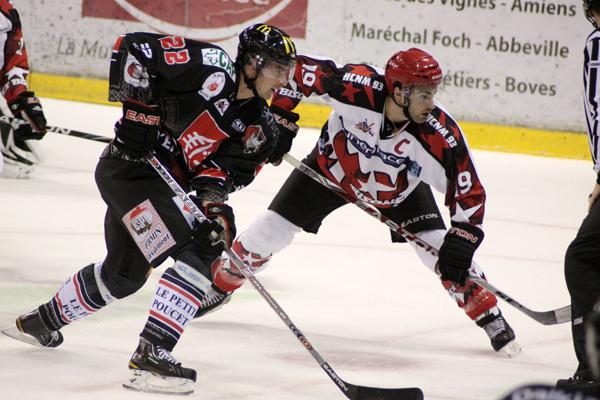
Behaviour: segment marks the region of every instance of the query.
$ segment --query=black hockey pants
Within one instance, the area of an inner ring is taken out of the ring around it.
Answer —
[[[579,364],[577,373],[588,377],[589,369],[585,347],[585,324],[586,318],[592,310],[594,305],[600,298],[600,201],[596,201],[590,212],[583,221],[575,238],[568,247],[565,257],[565,276],[567,285],[571,298],[573,320],[572,325],[572,332],[574,348]]]

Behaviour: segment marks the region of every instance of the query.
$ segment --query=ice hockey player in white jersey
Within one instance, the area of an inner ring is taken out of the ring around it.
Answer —
[[[19,14],[10,1],[6,0],[0,0],[0,43],[3,55],[0,59],[0,90],[3,97],[0,101],[0,115],[11,117],[17,117],[26,121],[26,123],[12,123],[0,122],[0,175],[9,178],[26,178],[44,158],[43,151],[37,142],[44,137],[46,129],[46,120],[40,102],[33,92],[28,89],[27,77],[29,73],[27,52],[23,40],[21,23]]]
[[[390,58],[384,72],[366,64],[337,65],[333,60],[298,55],[294,79],[274,96],[270,110],[284,120],[280,125],[291,131],[297,131],[295,123],[299,117],[293,110],[302,98],[315,95],[329,102],[333,110],[323,127],[318,143],[303,162],[344,189],[347,193],[380,209],[383,214],[410,232],[439,249],[439,260],[411,242],[423,263],[438,274],[444,287],[468,317],[485,330],[494,350],[513,355],[521,352],[513,331],[498,308],[496,296],[469,280],[469,273],[484,277],[479,266],[472,259],[484,236],[481,226],[484,214],[485,194],[463,135],[457,123],[434,98],[443,75],[437,60],[418,48],[397,52]],[[265,267],[273,254],[290,244],[295,234],[301,230],[316,234],[324,218],[331,212],[348,203],[343,199],[295,169],[267,208],[233,243],[233,250],[257,270]],[[231,272],[215,275],[229,282],[219,284],[231,291],[242,285],[243,280],[227,257],[217,260],[212,268]],[[450,212],[452,226],[447,231],[431,191],[431,185],[445,195],[445,203]],[[391,231],[392,242],[405,242],[404,238]]]

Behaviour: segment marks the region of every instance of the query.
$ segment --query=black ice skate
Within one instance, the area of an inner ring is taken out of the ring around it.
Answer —
[[[17,340],[22,341],[37,346],[48,348],[53,348],[59,346],[63,341],[63,335],[58,331],[50,330],[44,323],[41,318],[38,309],[31,312],[20,316],[16,320],[15,325],[2,329],[2,333]]]
[[[570,391],[576,391],[581,392],[585,394],[596,395],[600,394],[600,382],[593,379],[588,371],[585,371],[580,373],[576,373],[573,377],[566,379],[561,379],[557,381],[556,386],[557,389],[562,389]]]
[[[196,371],[192,369],[182,367],[180,363],[165,349],[141,337],[140,342],[129,363],[129,367],[131,374],[130,378],[123,385],[126,389],[153,393],[186,395],[193,393],[193,385],[196,380]]]
[[[501,314],[496,315],[488,315],[476,323],[484,329],[491,341],[491,345],[496,352],[502,352],[509,357],[513,357],[517,355],[521,352],[521,348],[515,339],[515,334],[513,330]]]

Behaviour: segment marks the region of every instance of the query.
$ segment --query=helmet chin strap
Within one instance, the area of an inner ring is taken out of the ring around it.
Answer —
[[[409,111],[410,103],[410,99],[407,97],[405,97],[406,103],[407,104],[403,105],[397,102],[395,97],[392,93],[392,100],[397,106],[401,108],[404,114],[410,122],[415,123],[415,122],[412,118]]]
[[[256,78],[249,78],[245,71],[245,65],[249,65],[242,61],[236,61],[236,65],[237,64],[243,78],[244,82],[246,85],[252,92],[255,97],[260,98],[260,97],[256,89],[255,82],[258,76],[259,70],[256,66],[255,68],[256,72]]]
[[[260,97],[256,89],[255,83],[256,77],[251,79],[252,78],[249,78],[245,72],[245,70],[242,66],[241,71],[243,76],[244,82],[249,89],[253,92],[254,96],[258,98]],[[257,71],[257,76],[258,74],[258,69]]]

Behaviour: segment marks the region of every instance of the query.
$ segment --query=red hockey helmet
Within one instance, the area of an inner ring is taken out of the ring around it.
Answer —
[[[386,83],[389,93],[393,93],[393,88],[398,84],[402,87],[414,85],[436,85],[440,83],[442,78],[442,71],[438,63],[431,55],[420,49],[416,48],[411,48],[407,50],[395,53],[389,60],[386,65],[385,74]]]

